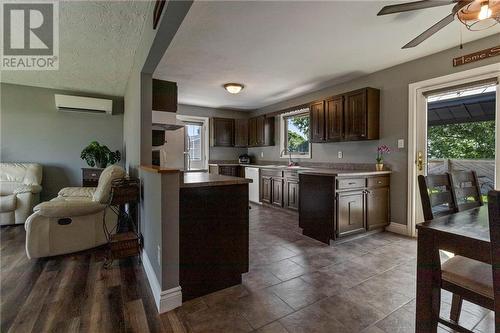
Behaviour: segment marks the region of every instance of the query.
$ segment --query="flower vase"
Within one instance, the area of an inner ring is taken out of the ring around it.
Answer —
[[[384,167],[384,164],[382,163],[376,163],[376,170],[379,171],[383,171]]]

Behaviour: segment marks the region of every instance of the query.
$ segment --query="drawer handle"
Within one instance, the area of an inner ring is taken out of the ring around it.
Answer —
[[[381,182],[380,180],[376,183],[381,184],[382,184],[382,180]]]
[[[94,173],[90,175],[93,177],[96,177],[98,175]]]
[[[353,182],[349,182],[348,185],[354,185],[357,183]]]

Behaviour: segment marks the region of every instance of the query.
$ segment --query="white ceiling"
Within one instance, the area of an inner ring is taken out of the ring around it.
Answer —
[[[400,14],[377,17],[377,12],[385,5],[397,2],[377,1],[278,2],[249,1],[223,2],[199,1],[194,3],[155,72],[155,77],[179,83],[179,103],[220,108],[254,109],[386,68],[450,48],[459,45],[460,22],[456,21],[414,49],[400,50],[403,45],[451,12],[452,6],[447,6]],[[473,33],[463,29],[463,41],[467,42],[500,32],[498,24],[495,29]],[[230,95],[221,86],[229,81],[245,84],[245,89],[238,95]]]
[[[146,16],[150,14],[149,2],[137,0],[133,1],[60,1],[59,29],[60,33],[60,60],[59,71],[3,71],[1,77],[2,82],[34,86],[90,92],[112,95],[123,96],[135,53]]]

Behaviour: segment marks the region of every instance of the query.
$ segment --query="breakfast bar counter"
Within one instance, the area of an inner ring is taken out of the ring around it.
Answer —
[[[223,186],[232,185],[247,184],[252,182],[252,180],[238,177],[227,176],[209,173],[207,172],[187,172],[183,174],[183,180],[181,183],[181,188],[203,187],[210,186]]]

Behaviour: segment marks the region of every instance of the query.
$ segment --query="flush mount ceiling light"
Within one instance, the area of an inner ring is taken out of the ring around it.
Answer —
[[[237,94],[245,87],[241,84],[237,83],[226,83],[228,84],[224,84],[223,86],[229,93],[233,94]]]

